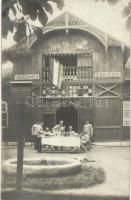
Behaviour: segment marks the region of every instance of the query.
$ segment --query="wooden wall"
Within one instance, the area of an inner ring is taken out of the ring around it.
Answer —
[[[108,98],[104,97],[106,98],[99,98],[98,100],[102,102],[96,105],[96,118],[95,125],[96,129],[95,134],[95,139],[98,140],[104,141],[109,140],[121,140],[122,138],[122,134],[121,130],[122,126],[122,100],[121,100],[118,98]]]
[[[94,127],[94,118],[93,107],[88,107],[86,108],[79,108],[78,112],[79,114],[79,131],[82,132],[83,128],[83,127],[85,124],[85,122],[89,120],[92,124]]]

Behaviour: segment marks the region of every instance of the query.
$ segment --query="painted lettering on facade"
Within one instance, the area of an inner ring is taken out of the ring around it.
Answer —
[[[15,80],[39,80],[39,74],[16,74],[14,77]]]
[[[95,72],[95,78],[120,78],[121,76],[121,72]]]

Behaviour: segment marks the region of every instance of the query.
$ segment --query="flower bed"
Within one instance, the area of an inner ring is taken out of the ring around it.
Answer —
[[[77,174],[71,174],[70,176],[56,177],[49,177],[51,178],[39,176],[33,177],[35,176],[27,177],[23,177],[23,188],[34,190],[54,190],[65,189],[69,189],[78,188],[76,189],[83,188],[88,188],[93,186],[97,184],[102,184],[105,180],[105,173],[103,169],[102,168],[88,167],[82,167],[82,170]],[[11,188],[15,188],[16,186],[16,177],[14,176],[4,174],[2,185],[3,190],[4,189]]]

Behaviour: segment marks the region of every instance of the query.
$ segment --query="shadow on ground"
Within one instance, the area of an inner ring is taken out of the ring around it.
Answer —
[[[56,194],[50,195],[52,194],[46,194],[38,192],[28,191],[19,192],[15,191],[3,191],[1,197],[2,195],[2,200],[28,200],[26,199],[31,200],[39,200],[37,199],[42,200],[129,200],[129,197],[123,196],[103,196],[85,195],[87,196],[81,195],[68,195]]]

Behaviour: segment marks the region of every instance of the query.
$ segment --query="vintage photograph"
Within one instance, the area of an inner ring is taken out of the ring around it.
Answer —
[[[2,59],[1,88],[2,92],[1,101],[1,126],[2,133],[1,150],[2,154],[1,167],[1,200],[130,200],[130,150],[130,68],[131,58],[130,53],[131,39],[131,0],[12,0],[3,0],[1,4],[1,16]]]

